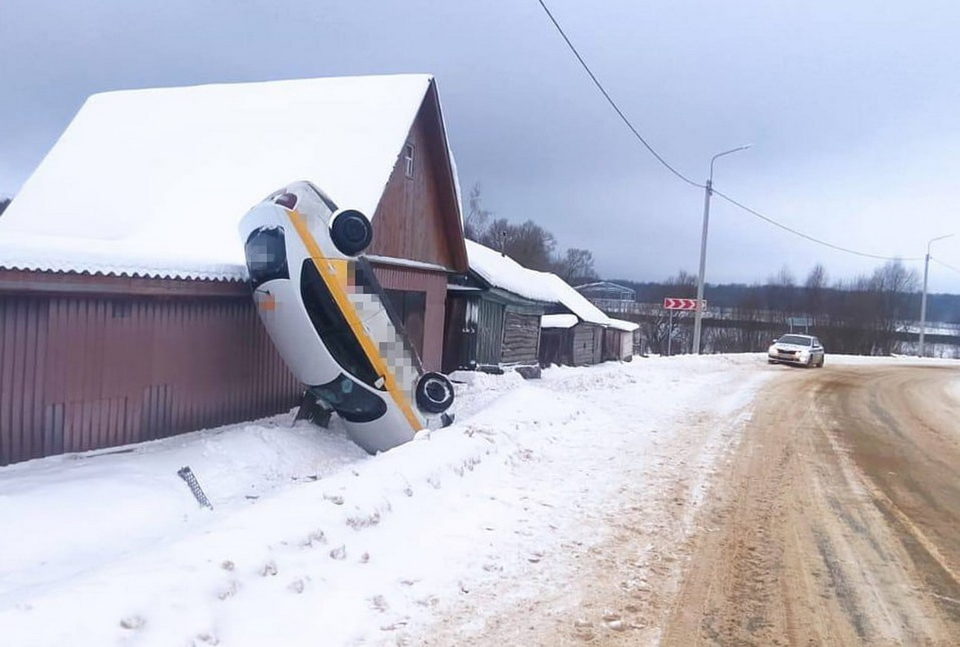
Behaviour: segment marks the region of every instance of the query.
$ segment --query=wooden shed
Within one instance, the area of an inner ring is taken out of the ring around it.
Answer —
[[[599,363],[604,360],[604,341],[605,329],[610,326],[611,320],[572,287],[555,275],[543,273],[544,280],[556,296],[558,304],[552,308],[550,313],[541,318],[542,333],[540,360],[541,366],[548,366],[554,364],[581,366]]]
[[[582,321],[574,314],[551,314],[542,317],[540,363],[544,368],[553,364],[575,366],[595,365],[603,360],[604,327],[594,323]]]
[[[604,336],[602,356],[603,361],[632,361],[637,341],[636,337],[639,330],[639,324],[633,322],[611,318],[609,326],[604,329]]]
[[[401,313],[428,369],[440,369],[448,274],[467,272],[456,178],[434,79],[426,74],[303,80],[117,92],[91,96],[0,219],[0,465],[57,453],[107,447],[265,416],[290,409],[302,391],[267,339],[253,308],[236,226],[243,213],[274,190],[294,180],[307,179],[322,187],[339,205],[357,208],[372,217],[375,232],[369,255],[379,279]]]
[[[471,241],[467,241],[470,270],[467,274],[452,276],[448,288],[448,303],[444,350],[444,371],[477,370],[500,372],[508,368],[517,369],[526,377],[539,377],[540,317],[552,306],[553,293],[543,288],[538,289],[539,273],[531,272],[504,255]]]

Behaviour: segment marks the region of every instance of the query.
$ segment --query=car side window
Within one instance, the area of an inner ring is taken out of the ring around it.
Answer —
[[[819,340],[819,339],[814,337],[813,340],[813,346],[818,347],[822,346]]]

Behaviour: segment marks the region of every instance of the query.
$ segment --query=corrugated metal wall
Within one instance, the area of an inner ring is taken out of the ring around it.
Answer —
[[[302,389],[280,359],[260,323],[249,298],[171,298],[0,294],[0,465],[58,453],[113,446],[252,419],[287,410],[296,404]]]

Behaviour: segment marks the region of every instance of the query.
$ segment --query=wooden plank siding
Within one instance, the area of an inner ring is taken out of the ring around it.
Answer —
[[[528,365],[532,366],[537,364],[540,336],[540,315],[528,315],[507,311],[504,316],[502,349],[500,356],[500,363],[507,365]]]
[[[81,451],[149,440],[187,431],[238,422],[288,410],[298,402],[301,387],[279,358],[261,325],[250,299],[153,299],[146,297],[106,298],[98,296],[0,295],[0,465],[63,452]]]
[[[467,268],[466,252],[455,190],[445,147],[445,140],[434,89],[430,90],[409,133],[407,142],[414,147],[413,176],[408,176],[405,160],[398,150],[398,158],[372,220],[374,231],[372,243],[367,253],[371,255],[413,260],[437,265],[452,271],[465,272]]]
[[[572,362],[574,366],[579,366],[595,364],[601,362],[602,342],[602,334],[603,330],[601,327],[585,323],[579,323],[573,329],[573,336]]]

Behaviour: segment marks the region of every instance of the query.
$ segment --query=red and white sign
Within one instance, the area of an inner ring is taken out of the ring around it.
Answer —
[[[663,304],[664,309],[670,310],[697,311],[697,299],[681,298],[665,298]],[[702,300],[700,303],[700,310],[702,311],[706,309],[706,300]]]

